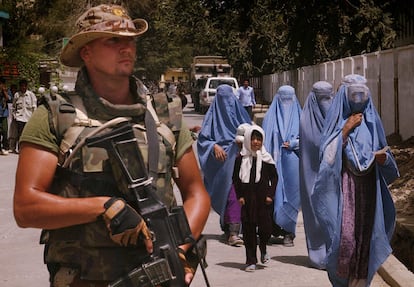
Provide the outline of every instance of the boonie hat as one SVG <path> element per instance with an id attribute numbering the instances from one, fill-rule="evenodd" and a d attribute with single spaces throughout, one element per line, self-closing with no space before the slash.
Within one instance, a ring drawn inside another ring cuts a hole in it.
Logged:
<path id="1" fill-rule="evenodd" d="M 142 19 L 138 19 L 132 20 L 123 6 L 103 4 L 98 6 L 90 8 L 83 14 L 79 18 L 76 23 L 78 30 L 76 34 L 72 36 L 61 52 L 60 59 L 61 63 L 70 67 L 80 67 L 82 64 L 82 60 L 79 54 L 79 50 L 87 43 L 98 38 L 105 37 L 128 37 L 142 35 L 148 28 L 148 24 L 146 20 Z"/>

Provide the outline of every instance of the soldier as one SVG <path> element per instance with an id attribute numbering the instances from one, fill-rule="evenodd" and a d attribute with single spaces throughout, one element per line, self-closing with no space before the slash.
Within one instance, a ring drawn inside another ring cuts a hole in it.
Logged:
<path id="1" fill-rule="evenodd" d="M 192 135 L 180 118 L 169 119 L 156 114 L 167 107 L 154 103 L 156 112 L 140 81 L 131 76 L 136 58 L 136 38 L 148 29 L 147 21 L 141 19 L 131 20 L 124 8 L 116 5 L 100 5 L 89 9 L 77 20 L 78 31 L 64 48 L 60 56 L 61 61 L 65 66 L 80 67 L 74 93 L 67 95 L 68 101 L 58 95 L 58 113 L 54 112 L 53 104 L 40 106 L 27 124 L 20 140 L 21 146 L 17 170 L 14 200 L 14 215 L 19 227 L 43 228 L 41 240 L 45 245 L 45 262 L 50 273 L 50 286 L 106 286 L 128 272 L 154 251 L 154 237 L 135 206 L 122 192 L 120 183 L 115 179 L 116 171 L 110 156 L 101 148 L 90 148 L 84 144 L 84 139 L 104 128 L 110 130 L 112 121 L 126 121 L 135 125 L 134 132 L 145 162 L 149 167 L 158 195 L 167 207 L 175 205 L 172 183 L 173 176 L 180 190 L 185 211 L 193 237 L 199 238 L 206 222 L 210 208 L 210 200 L 201 179 L 196 159 L 192 149 Z M 195 272 L 186 262 L 186 252 L 191 248 L 191 244 L 184 244 L 178 248 L 185 272 L 185 284 L 189 285 Z M 155 153 L 155 171 L 150 167 Z M 133 164 L 136 158 L 128 158 Z M 151 144 L 151 138 L 157 140 Z"/>

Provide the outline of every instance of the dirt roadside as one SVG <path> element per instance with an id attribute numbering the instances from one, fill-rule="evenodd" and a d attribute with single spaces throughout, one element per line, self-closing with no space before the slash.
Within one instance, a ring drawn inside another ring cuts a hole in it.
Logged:
<path id="1" fill-rule="evenodd" d="M 402 262 L 410 271 L 414 272 L 414 192 L 412 192 L 414 188 L 414 137 L 411 137 L 410 139 L 390 145 L 392 151 L 396 159 L 400 173 L 400 177 L 391 184 L 390 187 L 391 192 L 397 211 L 397 222 L 395 231 L 391 242 L 393 249 L 393 253 L 398 260 Z"/>

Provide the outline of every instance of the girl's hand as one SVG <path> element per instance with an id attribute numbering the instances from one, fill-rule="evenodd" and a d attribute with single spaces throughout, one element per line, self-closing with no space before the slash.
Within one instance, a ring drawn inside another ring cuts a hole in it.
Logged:
<path id="1" fill-rule="evenodd" d="M 266 197 L 265 201 L 266 205 L 269 205 L 273 202 L 272 198 L 268 197 Z"/>

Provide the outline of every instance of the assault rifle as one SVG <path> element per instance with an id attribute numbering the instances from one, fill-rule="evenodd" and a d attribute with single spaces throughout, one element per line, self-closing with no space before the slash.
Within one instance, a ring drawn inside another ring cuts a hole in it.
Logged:
<path id="1" fill-rule="evenodd" d="M 86 139 L 87 147 L 100 147 L 106 149 L 113 169 L 115 178 L 126 198 L 134 201 L 134 205 L 153 233 L 153 251 L 148 260 L 132 270 L 126 275 L 113 282 L 108 286 L 115 287 L 145 287 L 160 286 L 181 287 L 185 286 L 183 265 L 178 255 L 178 246 L 189 243 L 195 243 L 184 210 L 182 206 L 173 207 L 171 211 L 158 199 L 155 193 L 155 189 L 152 185 L 152 178 L 149 177 L 132 125 L 128 123 L 120 126 L 107 133 Z M 205 276 L 206 282 L 208 286 L 207 276 Z"/>

